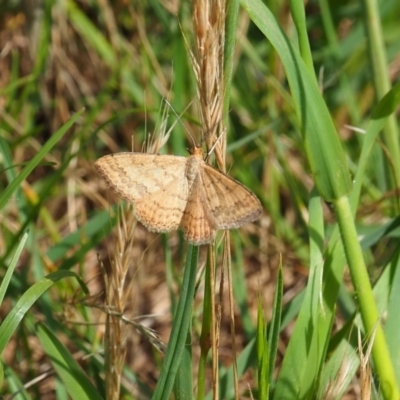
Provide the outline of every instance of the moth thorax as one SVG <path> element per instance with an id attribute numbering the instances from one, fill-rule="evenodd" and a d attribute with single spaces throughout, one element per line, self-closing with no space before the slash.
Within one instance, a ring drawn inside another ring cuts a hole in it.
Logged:
<path id="1" fill-rule="evenodd" d="M 188 182 L 189 187 L 191 187 L 197 176 L 199 172 L 200 164 L 201 160 L 194 156 L 192 156 L 188 158 L 186 170 L 186 175 Z"/>

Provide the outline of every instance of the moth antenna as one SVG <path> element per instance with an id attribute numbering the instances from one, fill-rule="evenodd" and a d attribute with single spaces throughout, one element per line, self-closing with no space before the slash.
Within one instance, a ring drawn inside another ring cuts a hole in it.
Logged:
<path id="1" fill-rule="evenodd" d="M 192 135 L 188 129 L 183 122 L 180 115 L 176 112 L 171 103 L 166 99 L 163 100 L 169 105 L 169 106 L 178 119 L 181 123 L 187 133 L 191 139 L 193 143 L 194 148 L 195 147 L 197 146 L 195 141 Z M 183 111 L 181 114 L 182 115 L 186 112 L 191 105 L 193 101 L 191 101 Z"/>
<path id="2" fill-rule="evenodd" d="M 145 140 L 143 145 L 142 143 L 142 152 L 149 147 L 149 135 L 146 133 L 148 132 L 147 129 L 147 106 L 145 102 L 144 106 L 145 112 Z M 143 98 L 146 98 L 145 93 L 145 91 L 143 91 Z M 133 151 L 133 142 L 132 145 L 132 150 L 130 151 Z"/>

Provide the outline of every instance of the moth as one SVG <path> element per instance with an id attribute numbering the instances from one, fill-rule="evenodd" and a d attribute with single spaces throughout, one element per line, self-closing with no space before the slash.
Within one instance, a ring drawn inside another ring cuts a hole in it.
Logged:
<path id="1" fill-rule="evenodd" d="M 262 213 L 262 206 L 257 197 L 243 185 L 226 174 L 212 167 L 203 160 L 203 151 L 201 147 L 193 147 L 188 157 L 129 152 L 107 155 L 97 160 L 95 164 L 96 169 L 113 191 L 122 198 L 134 204 L 134 212 L 136 217 L 148 230 L 158 232 L 166 232 L 181 229 L 189 242 L 198 245 L 210 243 L 215 237 L 217 230 L 233 229 L 258 219 Z"/>

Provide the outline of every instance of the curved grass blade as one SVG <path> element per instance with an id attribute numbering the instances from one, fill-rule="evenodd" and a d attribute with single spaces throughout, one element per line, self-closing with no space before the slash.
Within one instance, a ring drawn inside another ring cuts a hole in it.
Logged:
<path id="1" fill-rule="evenodd" d="M 9 284 L 13 273 L 15 269 L 15 267 L 20 256 L 25 244 L 28 237 L 28 232 L 25 232 L 12 258 L 9 266 L 0 286 L 0 307 L 2 303 Z"/>
<path id="2" fill-rule="evenodd" d="M 3 352 L 11 337 L 15 331 L 22 319 L 30 308 L 43 294 L 43 293 L 59 280 L 68 277 L 73 277 L 77 278 L 84 292 L 87 293 L 87 289 L 84 283 L 80 279 L 78 275 L 72 272 L 61 270 L 48 275 L 29 288 L 21 297 L 13 308 L 5 318 L 0 326 L 0 354 Z"/>
<path id="3" fill-rule="evenodd" d="M 43 348 L 50 359 L 58 375 L 64 383 L 65 387 L 72 399 L 89 400 L 100 400 L 102 398 L 79 364 L 75 360 L 72 356 L 71 353 L 44 324 L 40 324 L 37 331 L 39 339 Z"/>
<path id="4" fill-rule="evenodd" d="M 51 137 L 42 147 L 40 150 L 26 166 L 18 175 L 15 180 L 11 182 L 0 196 L 0 209 L 4 208 L 10 198 L 15 191 L 21 184 L 30 174 L 35 167 L 40 163 L 42 159 L 71 127 L 74 124 L 84 111 L 84 108 L 78 112 L 65 124 L 55 133 Z"/>
<path id="5" fill-rule="evenodd" d="M 279 54 L 286 73 L 297 114 L 300 121 L 304 145 L 317 188 L 321 196 L 326 200 L 333 200 L 349 193 L 351 188 L 351 182 L 344 153 L 334 125 L 324 101 L 321 95 L 315 78 L 309 70 L 297 50 L 292 44 L 279 26 L 275 18 L 261 0 L 242 0 L 241 3 L 253 21 L 268 39 Z"/>

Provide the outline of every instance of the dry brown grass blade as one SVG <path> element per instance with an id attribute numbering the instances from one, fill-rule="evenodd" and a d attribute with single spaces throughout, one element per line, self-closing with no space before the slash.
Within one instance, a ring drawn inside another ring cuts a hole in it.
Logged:
<path id="1" fill-rule="evenodd" d="M 344 357 L 335 377 L 329 382 L 324 391 L 321 397 L 324 400 L 333 400 L 337 399 L 343 388 L 347 383 L 347 379 L 349 372 L 352 368 L 352 363 L 349 357 Z M 350 348 L 349 346 L 349 350 L 353 350 Z"/>
<path id="2" fill-rule="evenodd" d="M 107 314 L 106 321 L 105 345 L 106 353 L 106 398 L 110 400 L 119 399 L 123 368 L 126 354 L 126 339 L 128 331 L 128 324 L 134 325 L 138 331 L 146 336 L 155 347 L 163 352 L 163 345 L 150 331 L 131 321 L 124 316 L 124 312 L 132 303 L 133 292 L 132 288 L 131 253 L 137 221 L 133 212 L 133 206 L 128 204 L 124 207 L 119 207 L 118 223 L 110 256 L 111 260 L 111 270 L 108 274 L 103 267 L 103 273 L 105 285 L 105 309 Z M 150 153 L 157 153 L 167 141 L 172 128 L 168 129 L 167 125 L 168 113 L 168 107 L 164 106 L 161 110 L 160 126 L 158 127 L 157 134 L 151 136 L 144 146 L 146 151 Z"/>
<path id="3" fill-rule="evenodd" d="M 360 398 L 363 400 L 368 400 L 372 398 L 372 374 L 371 369 L 370 362 L 372 347 L 375 337 L 376 329 L 375 329 L 369 342 L 366 351 L 364 352 L 362 343 L 361 334 L 358 330 L 358 344 L 360 359 L 360 384 L 361 394 Z"/>
<path id="4" fill-rule="evenodd" d="M 369 340 L 365 349 L 362 341 L 360 329 L 357 330 L 358 339 L 358 352 L 360 360 L 359 371 L 360 371 L 359 380 L 359 385 L 354 386 L 357 393 L 357 398 L 364 400 L 370 400 L 372 395 L 372 375 L 370 363 L 371 353 L 375 335 L 375 330 Z M 343 358 L 339 369 L 334 379 L 331 380 L 326 388 L 322 397 L 325 400 L 330 400 L 337 399 L 340 394 L 348 385 L 348 376 L 354 365 L 354 359 L 351 353 L 355 350 L 349 345 L 349 355 Z"/>
<path id="5" fill-rule="evenodd" d="M 106 399 L 119 400 L 123 368 L 125 362 L 126 348 L 125 342 L 127 334 L 126 325 L 120 317 L 124 312 L 131 299 L 132 291 L 130 288 L 132 281 L 128 282 L 128 275 L 131 257 L 130 252 L 133 243 L 134 233 L 136 226 L 136 220 L 132 211 L 127 214 L 122 208 L 120 210 L 119 221 L 111 254 L 111 269 L 110 273 L 104 272 L 106 304 L 106 309 L 113 311 L 107 313 L 106 324 L 105 344 L 106 354 Z"/>

